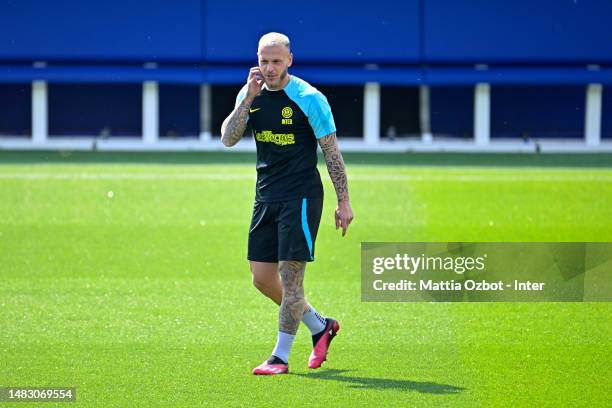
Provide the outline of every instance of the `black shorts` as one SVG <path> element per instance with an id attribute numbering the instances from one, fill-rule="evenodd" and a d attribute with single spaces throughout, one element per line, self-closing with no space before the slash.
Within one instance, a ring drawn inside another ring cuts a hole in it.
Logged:
<path id="1" fill-rule="evenodd" d="M 253 215 L 249 233 L 248 246 L 248 260 L 261 262 L 296 261 L 314 261 L 315 242 L 321 217 L 323 202 L 323 198 L 305 198 L 288 201 L 272 202 L 254 201 Z"/>

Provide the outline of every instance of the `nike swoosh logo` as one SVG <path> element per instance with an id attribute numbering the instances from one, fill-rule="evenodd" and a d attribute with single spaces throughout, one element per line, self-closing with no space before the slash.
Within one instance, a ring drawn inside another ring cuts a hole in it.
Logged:
<path id="1" fill-rule="evenodd" d="M 257 111 L 261 109 L 262 108 L 256 108 L 254 109 L 249 109 L 249 112 L 252 113 Z"/>

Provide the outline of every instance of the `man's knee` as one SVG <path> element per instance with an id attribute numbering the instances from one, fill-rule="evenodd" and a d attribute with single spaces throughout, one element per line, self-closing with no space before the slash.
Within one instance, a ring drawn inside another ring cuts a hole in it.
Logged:
<path id="1" fill-rule="evenodd" d="M 257 289 L 261 290 L 278 285 L 278 273 L 276 264 L 256 264 L 252 262 L 250 264 L 250 268 L 252 275 L 252 283 Z"/>
<path id="2" fill-rule="evenodd" d="M 253 273 L 252 278 L 252 283 L 254 287 L 261 291 L 262 290 L 269 286 L 269 282 L 268 282 L 261 277 Z"/>

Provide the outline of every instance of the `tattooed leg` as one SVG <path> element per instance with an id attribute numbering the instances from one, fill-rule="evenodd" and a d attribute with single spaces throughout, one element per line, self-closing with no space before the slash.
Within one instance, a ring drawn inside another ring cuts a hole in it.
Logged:
<path id="1" fill-rule="evenodd" d="M 293 335 L 295 335 L 306 305 L 303 284 L 306 262 L 292 261 L 279 261 L 279 271 L 281 278 L 282 290 L 283 294 L 279 312 L 279 331 Z"/>
<path id="2" fill-rule="evenodd" d="M 259 291 L 279 306 L 281 305 L 282 299 L 282 289 L 278 266 L 278 263 L 274 263 L 249 261 L 252 274 L 252 283 Z M 308 312 L 311 308 L 311 306 L 306 299 L 304 309 L 304 313 Z"/>

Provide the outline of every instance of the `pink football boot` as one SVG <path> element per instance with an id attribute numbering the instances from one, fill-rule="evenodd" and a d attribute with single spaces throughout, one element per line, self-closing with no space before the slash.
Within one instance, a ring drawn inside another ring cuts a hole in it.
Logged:
<path id="1" fill-rule="evenodd" d="M 330 318 L 326 318 L 327 323 L 323 335 L 319 339 L 313 349 L 310 356 L 308 364 L 308 368 L 314 369 L 319 368 L 326 359 L 331 341 L 336 335 L 340 328 L 339 323 L 335 320 Z"/>

